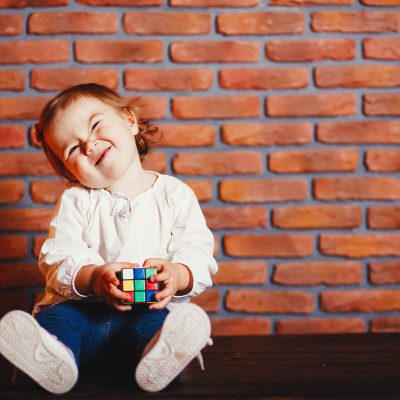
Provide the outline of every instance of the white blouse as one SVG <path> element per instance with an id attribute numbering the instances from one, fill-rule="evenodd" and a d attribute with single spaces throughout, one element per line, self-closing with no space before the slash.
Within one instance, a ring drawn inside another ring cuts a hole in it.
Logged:
<path id="1" fill-rule="evenodd" d="M 182 263 L 189 267 L 193 276 L 193 287 L 189 294 L 174 297 L 168 305 L 169 310 L 178 303 L 189 302 L 189 297 L 198 295 L 208 287 L 212 286 L 211 276 L 217 272 L 218 267 L 213 255 L 214 241 L 198 202 L 191 188 L 177 178 L 152 171 L 158 176 L 151 188 L 133 198 L 109 192 L 104 189 L 90 189 L 78 184 L 64 191 L 56 206 L 49 230 L 48 236 L 41 249 L 39 256 L 39 267 L 46 279 L 45 297 L 36 304 L 33 313 L 39 312 L 41 308 L 70 299 L 93 301 L 93 296 L 84 296 L 75 289 L 74 280 L 80 268 L 89 264 L 101 265 L 111 262 L 125 262 L 142 264 L 147 258 L 162 258 L 174 263 Z"/>

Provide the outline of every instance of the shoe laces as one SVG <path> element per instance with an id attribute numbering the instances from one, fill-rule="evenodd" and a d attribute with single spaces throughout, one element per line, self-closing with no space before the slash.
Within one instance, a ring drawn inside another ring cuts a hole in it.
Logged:
<path id="1" fill-rule="evenodd" d="M 205 369 L 204 365 L 204 361 L 202 356 L 201 351 L 196 355 L 196 357 L 200 365 L 202 371 L 203 370 Z M 213 341 L 210 337 L 207 342 L 207 345 L 211 346 L 213 345 Z"/>

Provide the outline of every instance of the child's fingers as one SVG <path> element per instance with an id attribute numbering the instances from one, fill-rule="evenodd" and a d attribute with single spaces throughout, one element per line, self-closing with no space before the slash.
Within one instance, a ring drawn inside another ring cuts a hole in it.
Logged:
<path id="1" fill-rule="evenodd" d="M 128 294 L 120 290 L 115 286 L 113 285 L 109 285 L 108 290 L 109 295 L 113 297 L 115 299 L 121 301 L 128 301 L 130 298 Z"/>
<path id="2" fill-rule="evenodd" d="M 168 271 L 163 271 L 159 273 L 150 277 L 150 281 L 153 282 L 162 282 L 167 280 L 171 278 L 171 273 Z"/>
<path id="3" fill-rule="evenodd" d="M 143 267 L 158 266 L 164 265 L 164 264 L 168 262 L 168 261 L 163 259 L 157 258 L 148 258 L 150 259 L 146 259 L 143 264 Z"/>
<path id="4" fill-rule="evenodd" d="M 153 310 L 161 310 L 166 307 L 169 302 L 171 301 L 172 297 L 172 295 L 167 297 L 155 304 L 152 304 L 149 308 Z"/>
<path id="5" fill-rule="evenodd" d="M 173 292 L 173 288 L 171 283 L 170 282 L 166 282 L 166 283 L 162 290 L 158 292 L 155 296 L 156 300 L 161 301 L 166 298 L 168 297 L 172 297 L 174 293 Z"/>

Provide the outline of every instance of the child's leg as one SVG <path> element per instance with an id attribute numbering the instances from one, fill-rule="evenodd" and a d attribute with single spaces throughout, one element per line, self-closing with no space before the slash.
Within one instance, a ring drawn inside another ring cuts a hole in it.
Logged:
<path id="1" fill-rule="evenodd" d="M 35 319 L 29 314 L 20 310 L 16 310 L 8 313 L 0 320 L 0 353 L 17 367 L 28 375 L 44 388 L 53 393 L 59 394 L 67 392 L 75 385 L 78 377 L 78 370 L 73 355 L 63 344 L 41 327 Z"/>
<path id="2" fill-rule="evenodd" d="M 157 336 L 157 334 L 161 329 L 169 311 L 165 309 L 159 311 L 153 310 L 149 310 L 147 306 L 138 306 L 136 305 L 130 315 L 129 321 L 116 339 L 117 348 L 115 350 L 120 360 L 127 359 L 129 365 L 134 365 L 135 367 L 140 360 L 145 347 Z"/>
<path id="3" fill-rule="evenodd" d="M 200 352 L 210 341 L 211 328 L 209 319 L 206 313 L 199 307 L 193 304 L 184 304 L 176 307 L 167 317 L 157 338 L 147 346 L 136 369 L 135 377 L 138 384 L 141 388 L 147 391 L 153 392 L 161 390 L 167 386 Z"/>

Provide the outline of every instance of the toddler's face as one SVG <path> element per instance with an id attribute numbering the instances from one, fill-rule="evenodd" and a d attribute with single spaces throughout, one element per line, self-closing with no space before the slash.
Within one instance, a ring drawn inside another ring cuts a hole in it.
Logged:
<path id="1" fill-rule="evenodd" d="M 84 185 L 91 188 L 102 188 L 111 187 L 122 179 L 140 161 L 134 136 L 138 133 L 138 124 L 127 115 L 119 112 L 112 107 L 96 99 L 88 97 L 80 97 L 64 110 L 60 110 L 45 133 L 45 139 L 51 149 L 62 161 L 67 169 Z"/>

